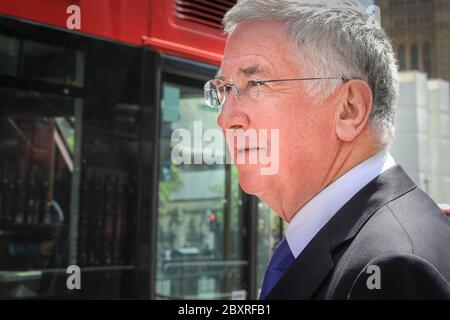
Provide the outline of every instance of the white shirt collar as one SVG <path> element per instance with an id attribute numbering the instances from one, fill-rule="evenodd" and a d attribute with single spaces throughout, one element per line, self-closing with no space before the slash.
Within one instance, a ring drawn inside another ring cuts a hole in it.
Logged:
<path id="1" fill-rule="evenodd" d="M 286 238 L 290 248 L 296 259 L 313 238 L 339 210 L 346 203 L 367 184 L 382 173 L 392 167 L 396 164 L 394 160 L 386 148 L 385 148 L 370 158 L 362 162 L 329 185 L 306 204 L 299 210 L 288 225 L 286 233 Z"/>

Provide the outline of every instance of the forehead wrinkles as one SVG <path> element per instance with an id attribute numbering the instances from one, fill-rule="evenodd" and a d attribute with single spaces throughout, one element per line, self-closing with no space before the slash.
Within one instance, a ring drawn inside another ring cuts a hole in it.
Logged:
<path id="1" fill-rule="evenodd" d="M 272 31 L 263 39 L 254 36 L 259 33 L 249 31 L 245 29 L 241 32 L 238 28 L 228 39 L 225 50 L 221 68 L 222 73 L 227 76 L 244 75 L 238 71 L 241 68 L 247 68 L 254 64 L 259 64 L 261 68 L 270 76 L 292 74 L 298 74 L 300 67 L 297 60 L 293 55 L 291 43 L 285 35 L 279 35 L 276 37 L 272 35 Z"/>
<path id="2" fill-rule="evenodd" d="M 246 72 L 254 73 L 255 77 L 256 76 L 268 76 L 274 74 L 275 70 L 276 70 L 274 64 L 267 57 L 257 54 L 246 54 L 248 55 L 229 57 L 231 56 L 225 56 L 220 71 L 219 69 L 218 75 L 227 77 L 236 76 L 243 77 L 247 76 L 248 77 L 252 75 Z M 255 73 L 256 69 L 260 73 Z"/>

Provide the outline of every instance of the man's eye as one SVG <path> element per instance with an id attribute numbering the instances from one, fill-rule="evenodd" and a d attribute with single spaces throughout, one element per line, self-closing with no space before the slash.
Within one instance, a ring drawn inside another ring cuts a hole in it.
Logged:
<path id="1" fill-rule="evenodd" d="M 228 93 L 232 90 L 232 86 L 228 85 L 224 86 L 223 87 L 224 92 Z"/>
<path id="2" fill-rule="evenodd" d="M 220 86 L 219 89 L 218 87 L 219 91 L 226 93 L 228 93 L 230 91 L 231 87 L 227 85 L 222 85 L 224 86 Z"/>
<path id="3" fill-rule="evenodd" d="M 248 81 L 248 87 L 250 87 L 250 88 L 259 86 L 260 83 L 258 81 L 252 80 L 250 81 Z"/>

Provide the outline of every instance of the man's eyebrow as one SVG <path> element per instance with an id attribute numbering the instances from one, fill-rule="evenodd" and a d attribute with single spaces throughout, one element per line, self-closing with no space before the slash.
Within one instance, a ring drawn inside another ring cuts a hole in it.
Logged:
<path id="1" fill-rule="evenodd" d="M 254 64 L 252 65 L 244 68 L 240 68 L 239 71 L 243 73 L 247 76 L 251 76 L 261 74 L 263 71 L 260 66 L 259 64 Z"/>
<path id="2" fill-rule="evenodd" d="M 239 72 L 243 73 L 246 76 L 252 76 L 257 75 L 264 74 L 267 72 L 258 64 L 254 64 L 247 67 L 243 67 L 239 68 Z M 215 79 L 225 80 L 226 77 L 223 75 L 221 70 L 222 69 L 218 70 L 216 74 Z"/>

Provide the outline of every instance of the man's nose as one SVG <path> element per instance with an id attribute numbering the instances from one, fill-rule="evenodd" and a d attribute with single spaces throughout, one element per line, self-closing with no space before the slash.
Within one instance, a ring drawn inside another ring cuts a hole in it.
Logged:
<path id="1" fill-rule="evenodd" d="M 222 108 L 219 115 L 217 119 L 217 123 L 223 130 L 230 129 L 244 129 L 248 128 L 250 120 L 247 114 L 242 111 L 235 99 L 230 99 L 231 101 L 227 101 Z"/>

